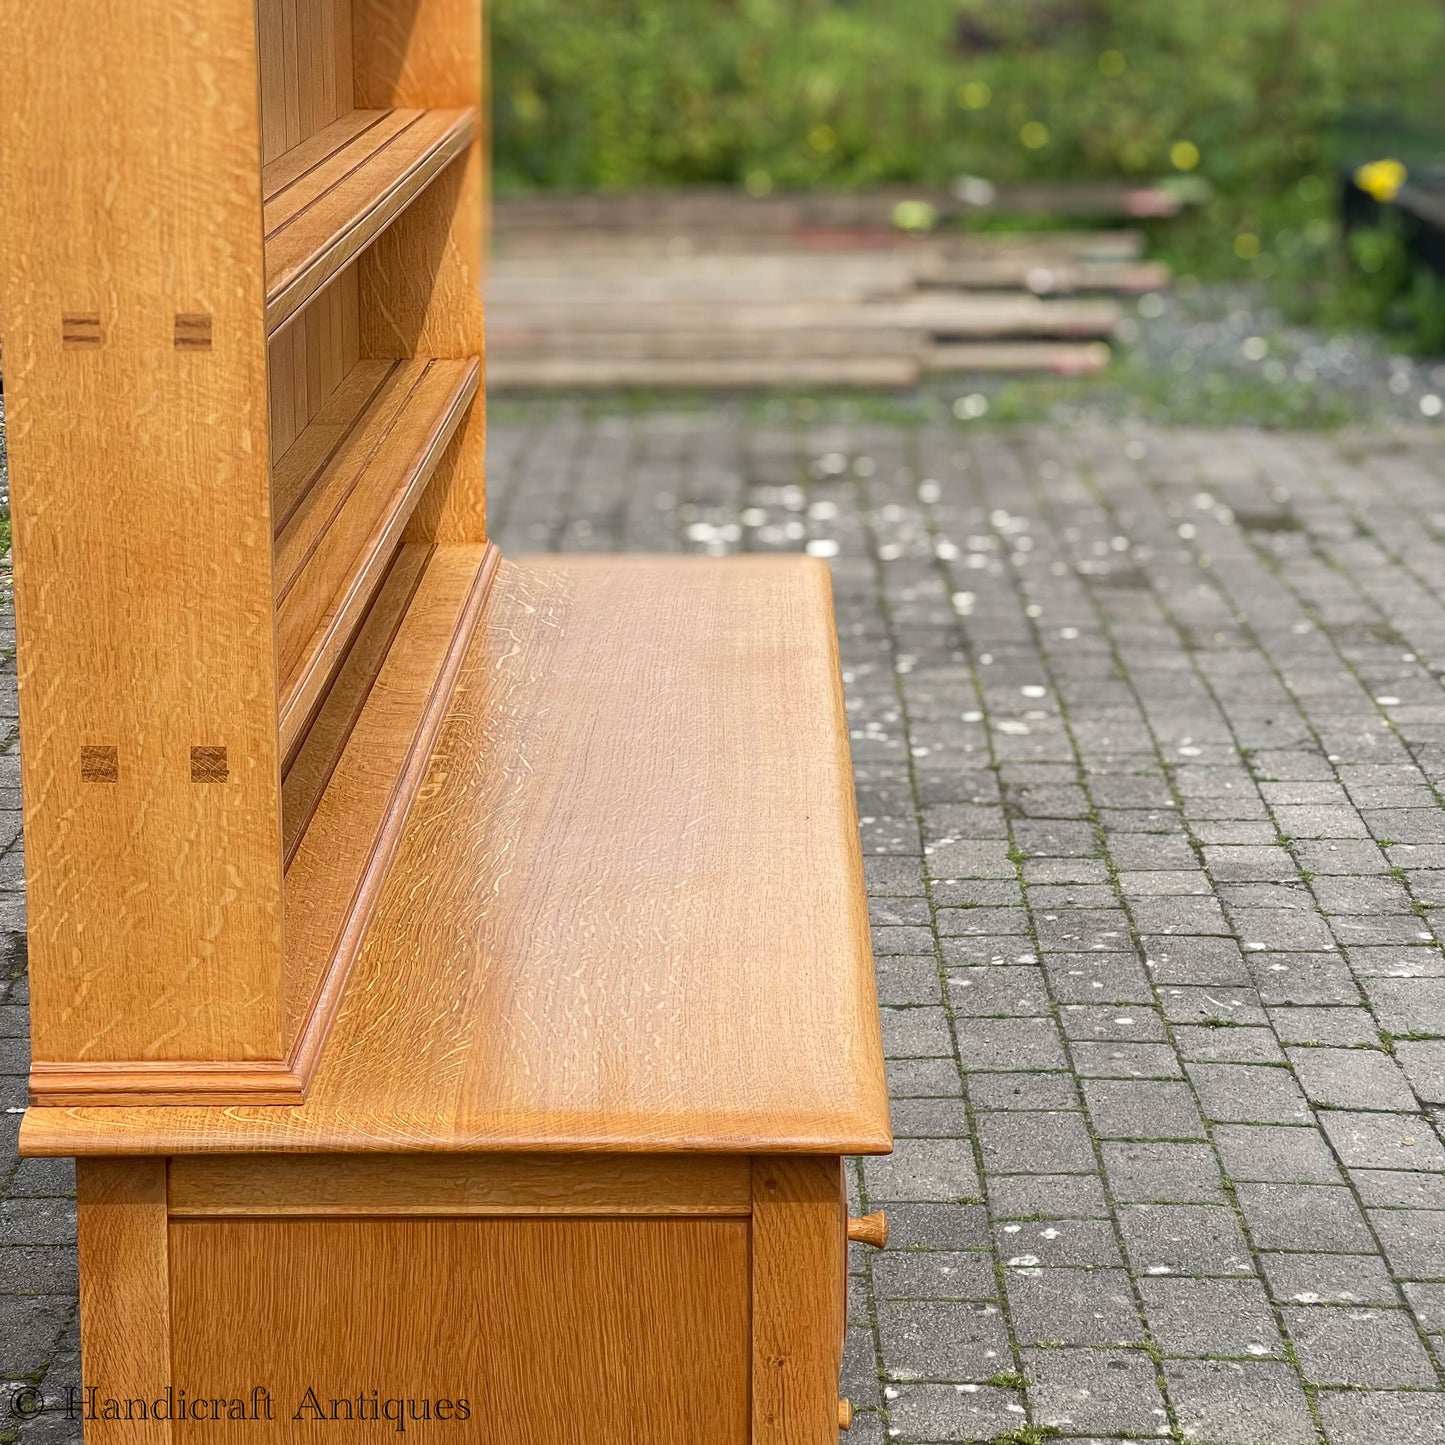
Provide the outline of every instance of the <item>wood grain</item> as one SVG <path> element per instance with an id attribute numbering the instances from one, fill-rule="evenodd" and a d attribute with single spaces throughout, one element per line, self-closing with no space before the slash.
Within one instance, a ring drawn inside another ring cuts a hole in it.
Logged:
<path id="1" fill-rule="evenodd" d="M 158 1399 L 171 1382 L 169 1265 L 165 1160 L 147 1159 L 78 1161 L 76 1173 L 78 1245 L 81 1276 L 80 1319 L 86 1386 L 94 1388 L 99 1397 Z M 92 1445 L 170 1445 L 172 1433 L 169 1421 L 88 1419 L 84 1437 Z"/>
<path id="2" fill-rule="evenodd" d="M 385 1442 L 397 1440 L 397 1425 L 385 1419 L 346 1423 L 293 1416 L 310 1386 L 322 1404 L 376 1388 L 379 1399 L 467 1399 L 469 1418 L 407 1422 L 407 1436 L 475 1445 L 742 1445 L 748 1441 L 748 1226 L 744 1220 L 377 1219 L 352 1221 L 178 1221 L 171 1226 L 175 1371 L 194 1397 L 246 1397 L 258 1379 L 272 1386 L 277 1420 L 177 1425 L 177 1437 L 215 1445 L 268 1440 Z"/>
<path id="3" fill-rule="evenodd" d="M 838 1381 L 846 1316 L 846 1206 L 839 1159 L 763 1158 L 753 1162 L 752 1336 L 753 1346 L 752 1445 L 835 1445 L 839 1421 Z"/>
<path id="4" fill-rule="evenodd" d="M 284 1155 L 174 1159 L 169 1172 L 169 1206 L 172 1216 L 345 1216 L 501 1214 L 510 1215 L 666 1215 L 747 1217 L 751 1212 L 751 1176 L 748 1160 L 738 1157 L 499 1155 L 356 1156 L 340 1159 Z"/>
<path id="5" fill-rule="evenodd" d="M 481 284 L 488 166 L 480 126 L 462 158 L 412 204 L 364 255 L 360 264 L 362 355 L 372 357 L 474 358 L 486 356 Z M 357 105 L 377 107 L 462 107 L 484 114 L 486 57 L 483 8 L 472 0 L 355 0 L 355 76 Z M 445 467 L 439 469 L 414 518 L 408 539 L 474 543 L 485 539 L 485 411 L 474 406 Z"/>
<path id="6" fill-rule="evenodd" d="M 736 559 L 573 558 L 502 564 L 305 1105 L 299 1108 L 31 1110 L 21 1140 L 27 1152 L 472 1151 L 885 1152 L 891 1145 L 844 712 L 826 566 L 803 557 Z M 314 836 L 321 870 L 347 831 L 319 827 L 319 811 L 287 880 L 289 929 L 292 882 Z"/>
<path id="7" fill-rule="evenodd" d="M 476 111 L 469 109 L 378 113 L 372 125 L 266 196 L 266 326 L 273 333 L 379 235 L 455 159 L 469 151 L 479 130 Z M 286 171 L 285 156 L 273 164 Z"/>
<path id="8" fill-rule="evenodd" d="M 382 361 L 354 362 L 323 403 L 312 411 L 284 448 L 276 445 L 274 410 L 273 420 L 272 517 L 273 528 L 279 532 L 290 520 L 302 498 L 334 461 L 337 451 L 354 432 L 358 420 L 373 403 L 378 392 L 395 371 L 394 363 Z M 297 327 L 284 332 L 270 344 L 273 353 L 293 335 L 305 335 L 306 328 Z M 324 293 L 322 300 L 334 294 L 335 286 Z M 273 362 L 273 380 L 277 371 Z"/>
<path id="9" fill-rule="evenodd" d="M 288 953 L 286 1015 L 293 1067 L 310 1080 L 337 1009 L 358 948 L 422 778 L 449 699 L 497 568 L 496 548 L 485 545 L 436 548 L 431 554 L 401 625 L 311 816 L 285 877 Z"/>
<path id="10" fill-rule="evenodd" d="M 269 339 L 267 351 L 271 449 L 274 467 L 288 458 L 295 442 L 330 403 L 332 396 L 350 380 L 359 359 L 359 320 L 357 275 L 354 263 L 346 269 L 306 307 L 304 315 Z M 273 525 L 279 526 L 284 520 L 273 508 Z"/>
<path id="11" fill-rule="evenodd" d="M 428 482 L 458 430 L 480 384 L 480 364 L 474 361 L 411 361 L 395 368 L 302 497 L 277 539 L 275 561 L 277 662 L 281 679 L 279 712 L 282 753 L 289 755 L 346 652 Z"/>
<path id="12" fill-rule="evenodd" d="M 256 0 L 263 149 L 263 160 L 270 162 L 352 108 L 352 71 L 349 0 Z"/>
<path id="13" fill-rule="evenodd" d="M 399 586 L 410 589 L 404 618 L 386 620 L 392 643 L 383 660 L 370 655 L 358 660 L 366 691 L 348 679 L 331 710 L 318 717 L 318 757 L 306 757 L 289 803 L 304 815 L 296 821 L 287 876 L 288 968 L 281 1000 L 286 1011 L 285 1058 L 224 1064 L 210 1061 L 36 1062 L 31 1071 L 31 1097 L 36 1105 L 276 1105 L 300 1103 L 320 1056 L 359 942 L 407 812 L 495 567 L 495 549 L 483 546 L 434 549 L 426 545 L 406 549 Z M 306 825 L 320 814 L 321 823 L 308 851 Z M 426 559 L 420 579 L 411 573 Z"/>
<path id="14" fill-rule="evenodd" d="M 280 826 L 271 579 L 263 278 L 254 7 L 234 0 L 118 6 L 105 0 L 46 5 L 2 0 L 0 118 L 7 139 L 0 157 L 0 305 L 12 487 L 34 1046 L 40 1062 L 281 1058 Z M 225 785 L 192 783 L 187 759 L 193 745 L 226 746 L 231 772 Z M 64 350 L 60 317 L 73 311 L 98 315 L 104 342 L 97 350 Z M 117 781 L 103 787 L 84 782 L 79 759 L 85 745 L 117 747 Z M 178 313 L 212 318 L 212 350 L 176 350 L 173 327 Z"/>
<path id="15" fill-rule="evenodd" d="M 407 544 L 398 549 L 385 578 L 318 711 L 299 740 L 297 752 L 284 774 L 282 795 L 284 859 L 288 868 L 379 674 L 421 580 L 431 549 L 427 544 Z"/>
<path id="16" fill-rule="evenodd" d="M 255 1060 L 226 1063 L 201 1060 L 128 1060 L 111 1063 L 88 1061 L 34 1061 L 30 1067 L 29 1094 L 32 1106 L 94 1106 L 208 1104 L 222 1106 L 240 1102 L 261 1105 L 296 1104 L 304 1097 L 305 1079 L 285 1060 Z"/>

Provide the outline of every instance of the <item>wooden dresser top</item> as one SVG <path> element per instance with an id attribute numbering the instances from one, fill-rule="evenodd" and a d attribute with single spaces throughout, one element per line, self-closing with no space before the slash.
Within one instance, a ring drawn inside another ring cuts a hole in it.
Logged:
<path id="1" fill-rule="evenodd" d="M 31 1108 L 23 1124 L 21 1150 L 30 1154 L 391 1151 L 886 1152 L 891 1142 L 845 720 L 826 567 L 807 558 L 565 558 L 503 562 L 304 1106 Z"/>

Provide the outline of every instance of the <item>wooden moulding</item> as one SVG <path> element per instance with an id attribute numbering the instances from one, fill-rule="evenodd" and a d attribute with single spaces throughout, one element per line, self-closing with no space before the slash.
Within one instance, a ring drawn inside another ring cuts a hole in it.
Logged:
<path id="1" fill-rule="evenodd" d="M 380 586 L 397 543 L 445 451 L 460 427 L 480 385 L 480 361 L 405 361 L 394 363 L 360 410 L 298 498 L 282 497 L 284 523 L 276 540 L 277 629 L 281 752 L 289 760 Z M 309 454 L 307 429 L 296 444 Z M 293 469 L 286 469 L 279 478 L 291 485 Z M 362 364 L 368 378 L 376 364 Z"/>
<path id="2" fill-rule="evenodd" d="M 172 1217 L 353 1217 L 383 1215 L 454 1216 L 475 1214 L 611 1216 L 615 1215 L 748 1217 L 752 1211 L 750 1167 L 746 1157 L 615 1155 L 606 1156 L 431 1154 L 357 1156 L 175 1157 L 169 1165 L 169 1207 Z"/>
<path id="3" fill-rule="evenodd" d="M 304 836 L 286 876 L 287 946 L 298 982 L 287 1003 L 292 1045 L 285 1060 L 70 1062 L 34 1061 L 30 1077 L 31 1100 L 35 1105 L 298 1104 L 303 1101 L 365 929 L 446 710 L 468 644 L 486 601 L 498 558 L 493 543 L 435 548 L 385 660 L 316 806 L 312 823 L 343 812 L 349 821 L 346 847 L 339 847 L 334 829 L 308 851 Z"/>
<path id="4" fill-rule="evenodd" d="M 478 134 L 478 113 L 472 108 L 451 110 L 357 110 L 349 113 L 277 158 L 262 174 L 267 285 L 265 318 L 268 332 L 275 332 L 369 244 L 452 162 L 467 151 Z"/>

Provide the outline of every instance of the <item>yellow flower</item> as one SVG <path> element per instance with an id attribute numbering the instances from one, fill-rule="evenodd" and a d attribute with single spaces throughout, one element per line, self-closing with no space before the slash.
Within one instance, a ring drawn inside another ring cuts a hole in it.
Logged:
<path id="1" fill-rule="evenodd" d="M 937 219 L 937 213 L 933 204 L 920 200 L 903 200 L 896 205 L 891 214 L 892 223 L 901 229 L 911 231 L 926 231 L 933 227 Z"/>
<path id="2" fill-rule="evenodd" d="M 1030 121 L 1021 128 L 1019 135 L 1020 140 L 1025 147 L 1032 149 L 1041 149 L 1049 143 L 1050 133 L 1047 126 L 1038 121 Z"/>
<path id="3" fill-rule="evenodd" d="M 1174 143 L 1170 151 L 1170 159 L 1175 168 L 1184 171 L 1193 170 L 1200 162 L 1200 153 L 1198 148 L 1193 142 L 1186 140 L 1181 140 Z"/>
<path id="4" fill-rule="evenodd" d="M 1378 201 L 1387 202 L 1393 200 L 1408 178 L 1407 167 L 1397 159 L 1385 158 L 1360 166 L 1354 173 L 1355 184 Z"/>
<path id="5" fill-rule="evenodd" d="M 982 110 L 988 106 L 992 97 L 991 87 L 987 83 L 976 81 L 965 83 L 958 91 L 958 99 L 961 106 L 971 110 Z"/>

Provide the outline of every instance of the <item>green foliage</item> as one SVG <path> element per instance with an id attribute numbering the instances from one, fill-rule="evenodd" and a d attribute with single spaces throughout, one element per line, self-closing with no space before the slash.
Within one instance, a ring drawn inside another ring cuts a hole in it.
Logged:
<path id="1" fill-rule="evenodd" d="M 829 0 L 503 0 L 493 13 L 498 187 L 630 188 L 713 182 L 750 184 L 752 188 L 856 187 L 890 181 L 944 183 L 965 172 L 997 179 L 1198 173 L 1224 195 L 1268 198 L 1309 176 L 1315 201 L 1320 167 L 1332 159 L 1331 128 L 1349 106 L 1402 106 L 1426 95 L 1441 54 L 1442 9 L 1434 0 L 1111 0 Z"/>
<path id="2" fill-rule="evenodd" d="M 1445 59 L 1445 7 L 1431 0 L 1106 0 L 834 0 L 502 0 L 493 13 L 496 183 L 499 193 L 537 188 L 624 190 L 691 185 L 744 185 L 752 192 L 897 183 L 942 186 L 967 173 L 992 179 L 1170 178 L 1206 197 L 1185 221 L 1156 226 L 1156 251 L 1182 274 L 1274 280 L 1295 318 L 1340 327 L 1384 325 L 1410 350 L 1445 346 L 1445 304 L 1439 281 L 1403 272 L 1395 237 L 1363 237 L 1348 257 L 1334 225 L 1340 166 L 1389 154 L 1371 149 L 1407 122 L 1414 137 L 1438 137 L 1443 123 L 1437 77 Z M 1046 218 L 978 214 L 970 225 L 1051 224 Z"/>
<path id="3" fill-rule="evenodd" d="M 1021 1372 L 1015 1370 L 994 1375 L 983 1382 L 987 1385 L 995 1387 L 1022 1390 L 1027 1387 L 1027 1381 Z"/>
<path id="4" fill-rule="evenodd" d="M 1051 1425 L 1022 1425 L 1012 1430 L 994 1437 L 992 1445 L 1044 1445 L 1048 1441 L 1061 1435 L 1062 1431 Z"/>
<path id="5" fill-rule="evenodd" d="M 1335 259 L 1333 284 L 1321 284 L 1318 278 L 1308 292 L 1297 293 L 1306 303 L 1295 308 L 1316 322 L 1341 330 L 1379 329 L 1389 333 L 1398 350 L 1436 356 L 1445 351 L 1445 281 L 1433 272 L 1412 263 L 1397 225 L 1388 220 L 1377 228 L 1355 230 L 1347 239 L 1343 261 Z"/>

